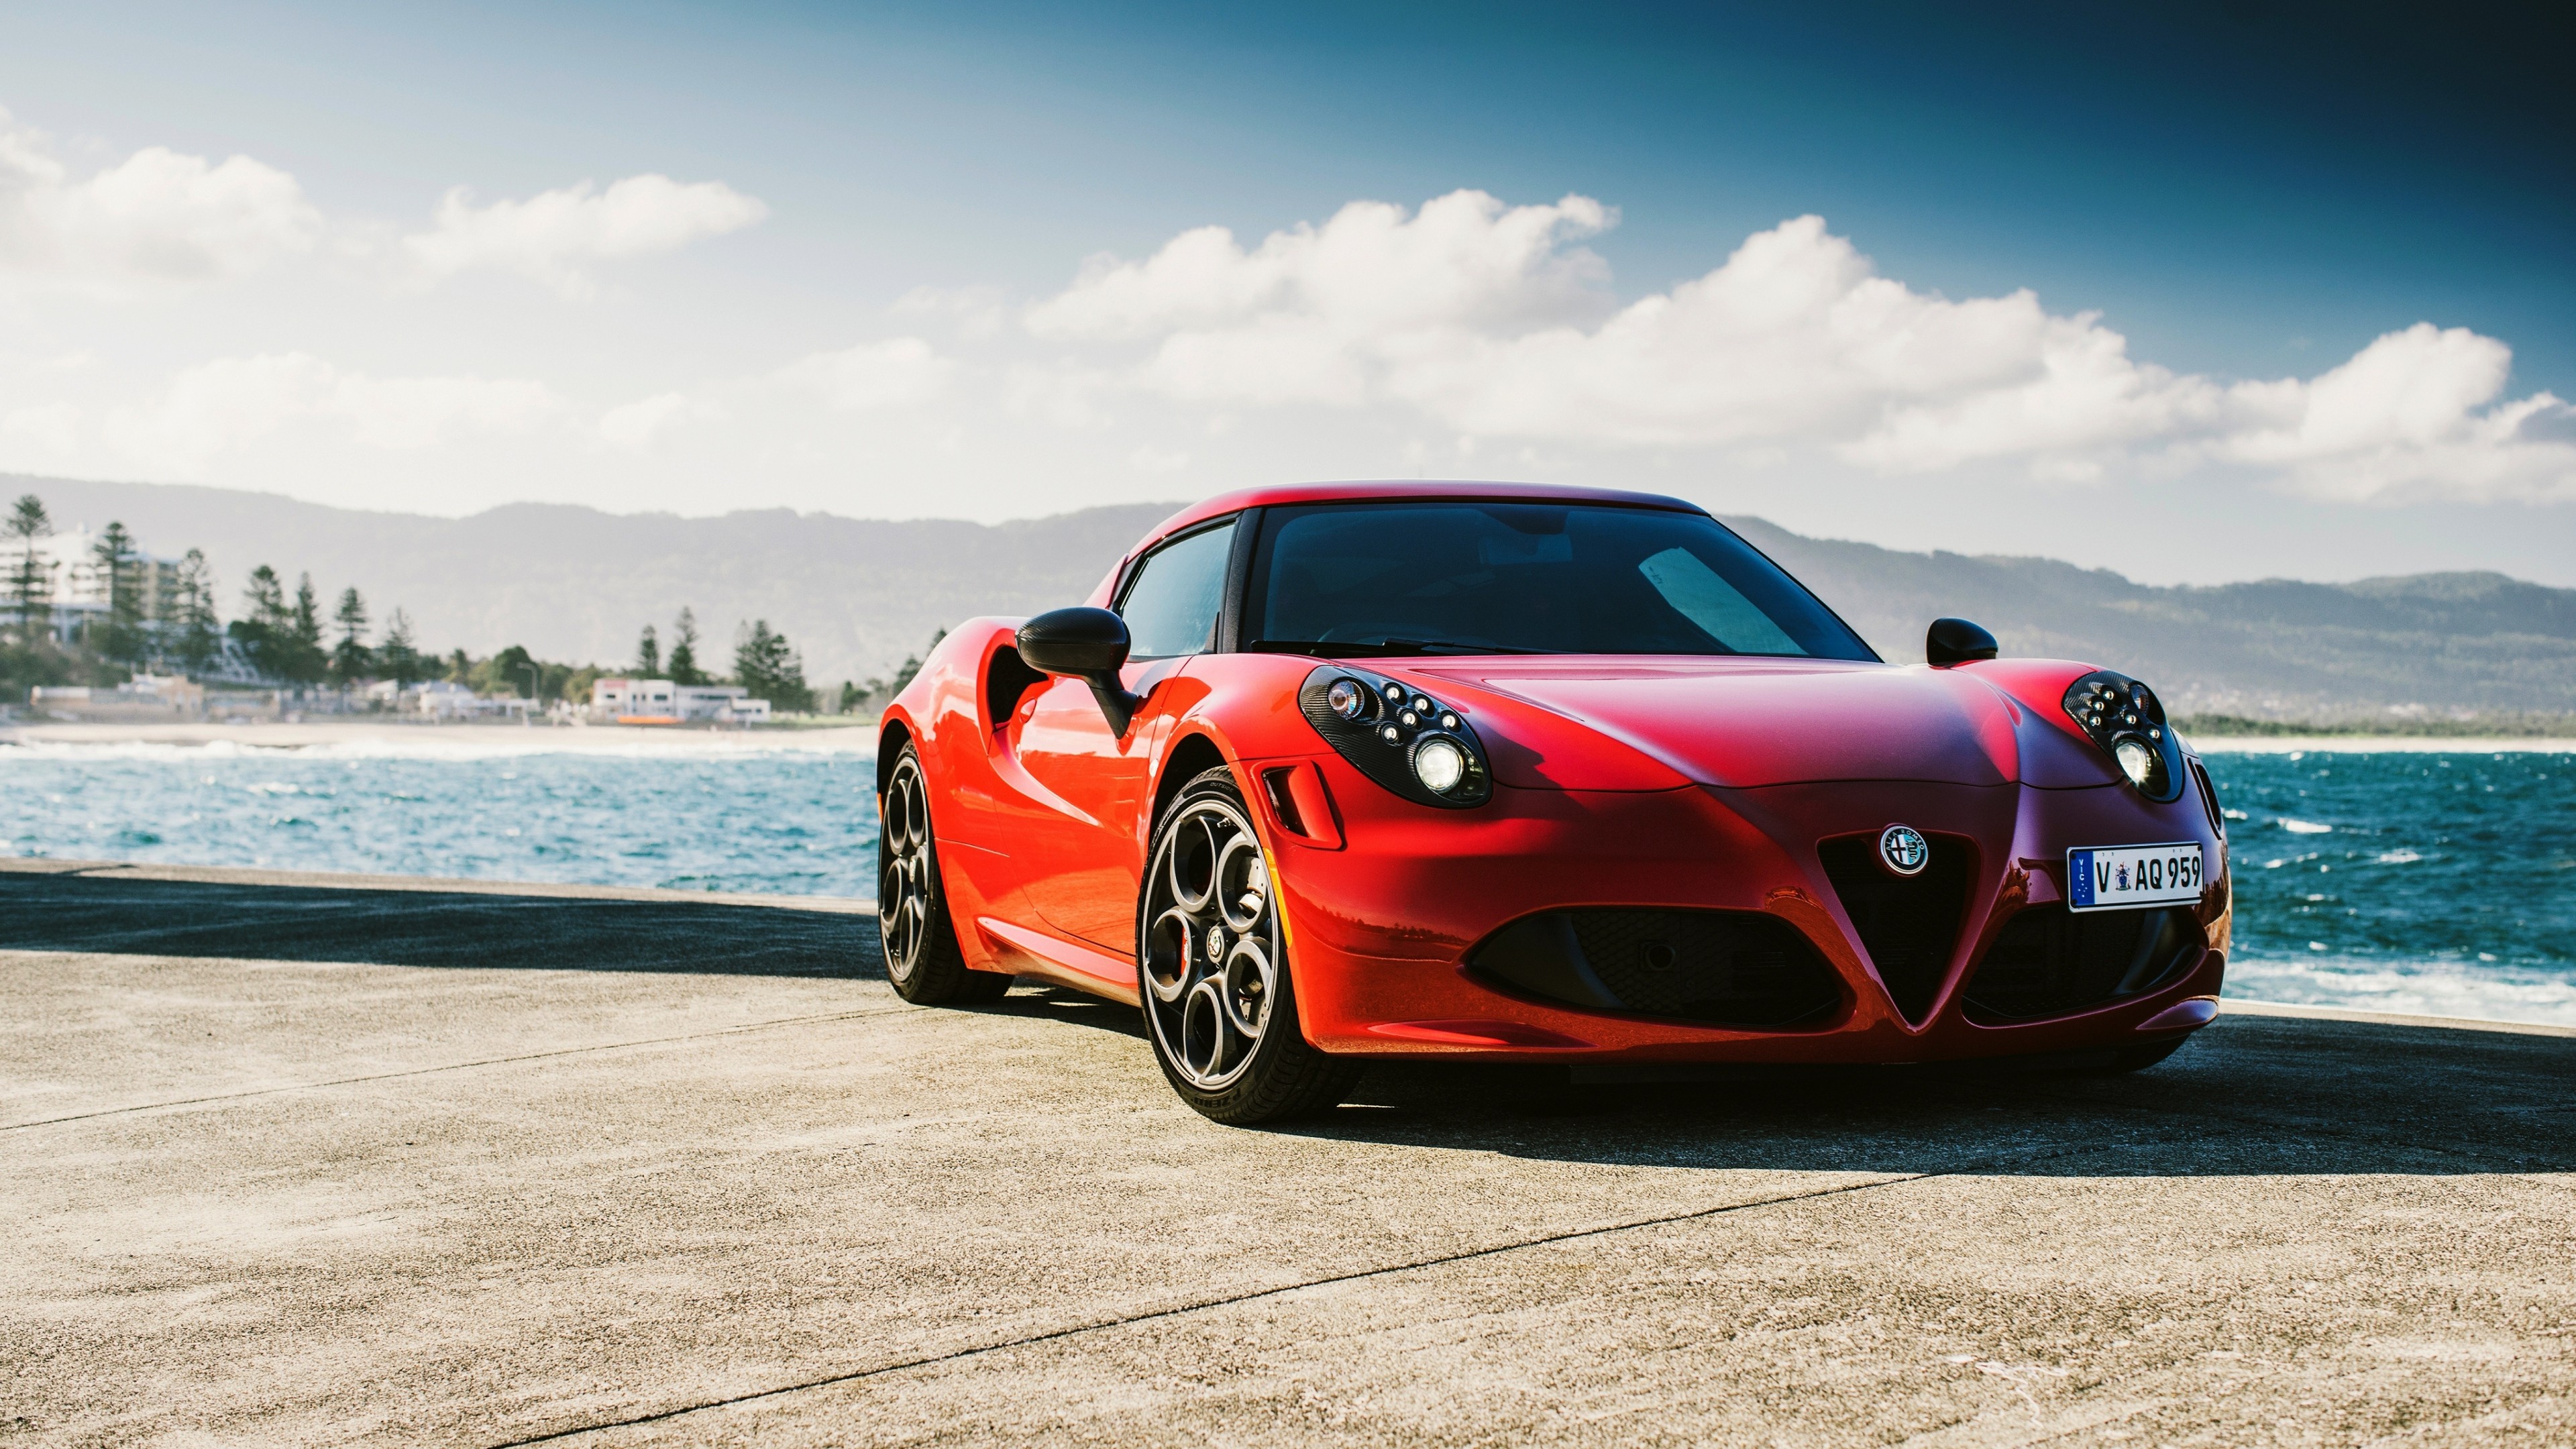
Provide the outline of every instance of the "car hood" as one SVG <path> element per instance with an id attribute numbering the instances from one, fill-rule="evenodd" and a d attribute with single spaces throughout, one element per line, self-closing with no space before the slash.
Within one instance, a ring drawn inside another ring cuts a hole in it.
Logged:
<path id="1" fill-rule="evenodd" d="M 1489 745 L 1498 783 L 1525 788 L 1652 790 L 1694 784 L 1749 787 L 1823 781 L 1894 780 L 1989 786 L 2018 782 L 2059 788 L 2113 783 L 2109 765 L 2088 744 L 2049 724 L 1997 686 L 1966 672 L 1884 664 L 1772 659 L 1612 660 L 1555 657 L 1445 662 L 1404 669 L 1435 690 L 1444 685 L 1468 708 Z"/>

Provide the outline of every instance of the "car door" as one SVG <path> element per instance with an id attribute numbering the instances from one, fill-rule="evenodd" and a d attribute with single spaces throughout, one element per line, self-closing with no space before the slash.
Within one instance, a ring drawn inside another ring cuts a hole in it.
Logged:
<path id="1" fill-rule="evenodd" d="M 1132 648 L 1123 681 L 1147 699 L 1123 736 L 1114 736 L 1085 683 L 1059 678 L 1031 692 L 1005 733 L 1006 743 L 1031 781 L 1044 790 L 1023 830 L 1021 874 L 1031 904 L 1050 926 L 1124 955 L 1133 952 L 1133 918 L 1147 846 L 1139 822 L 1149 800 L 1151 762 L 1171 724 L 1170 691 L 1154 688 L 1213 643 L 1222 609 L 1234 541 L 1235 519 L 1226 519 L 1160 544 L 1132 573 L 1116 608 L 1128 624 Z"/>

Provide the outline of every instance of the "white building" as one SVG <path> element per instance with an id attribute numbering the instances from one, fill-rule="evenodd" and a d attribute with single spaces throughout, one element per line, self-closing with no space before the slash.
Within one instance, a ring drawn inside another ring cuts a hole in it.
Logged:
<path id="1" fill-rule="evenodd" d="M 666 679 L 613 677 L 600 679 L 594 683 L 591 713 L 596 720 L 626 724 L 669 725 L 699 722 L 750 724 L 770 719 L 769 701 L 750 697 L 742 686 L 680 685 Z"/>
<path id="2" fill-rule="evenodd" d="M 128 683 L 114 687 L 40 686 L 30 690 L 30 708 L 64 717 L 137 718 L 191 718 L 205 713 L 206 693 L 202 686 L 179 676 L 159 676 L 146 673 L 134 676 Z"/>
<path id="3" fill-rule="evenodd" d="M 52 630 L 57 640 L 67 646 L 77 641 L 83 629 L 106 618 L 110 610 L 110 580 L 93 553 L 98 537 L 85 526 L 75 526 L 34 541 L 36 552 L 51 578 Z M 147 625 L 168 615 L 177 596 L 179 560 L 137 553 L 130 557 L 129 583 L 138 591 L 138 612 Z M 0 550 L 0 566 L 13 576 L 20 558 L 15 546 Z"/>
<path id="4" fill-rule="evenodd" d="M 387 689 L 388 681 L 370 687 L 370 697 L 389 699 L 397 710 L 414 711 L 433 721 L 460 721 L 487 718 L 527 718 L 539 706 L 536 701 L 520 696 L 479 696 L 466 686 L 447 680 L 426 681 L 398 692 Z"/>

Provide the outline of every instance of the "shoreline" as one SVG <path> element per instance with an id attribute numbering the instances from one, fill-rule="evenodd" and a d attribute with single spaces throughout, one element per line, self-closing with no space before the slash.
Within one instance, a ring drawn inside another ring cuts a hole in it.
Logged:
<path id="1" fill-rule="evenodd" d="M 0 747 L 23 745 L 208 747 L 222 745 L 260 749 L 297 750 L 334 746 L 423 747 L 462 754 L 601 753 L 874 753 L 877 733 L 869 724 L 754 730 L 612 725 L 533 725 L 494 723 L 409 723 L 388 719 L 337 719 L 294 722 L 90 722 L 0 723 Z"/>
<path id="2" fill-rule="evenodd" d="M 874 752 L 877 734 L 872 724 L 733 730 L 613 725 L 530 725 L 495 723 L 416 723 L 385 719 L 333 719 L 296 722 L 0 722 L 0 745 L 164 745 L 181 747 L 226 744 L 256 748 L 295 749 L 337 745 L 435 745 L 459 747 L 460 753 L 703 752 Z M 2517 736 L 2422 736 L 2406 735 L 2226 736 L 2188 736 L 2201 753 L 2576 753 L 2576 738 Z"/>
<path id="3" fill-rule="evenodd" d="M 2576 752 L 2576 739 L 2532 736 L 2415 736 L 2411 735 L 2203 736 L 2184 733 L 2183 737 L 2199 753 L 2567 753 Z"/>

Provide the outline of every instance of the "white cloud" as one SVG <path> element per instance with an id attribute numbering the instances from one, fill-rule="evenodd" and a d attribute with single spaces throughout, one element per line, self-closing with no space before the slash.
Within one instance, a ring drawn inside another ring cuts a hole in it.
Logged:
<path id="1" fill-rule="evenodd" d="M 768 206 L 719 182 L 680 183 L 656 173 L 622 179 L 599 191 L 589 182 L 544 192 L 523 201 L 502 200 L 477 208 L 464 187 L 449 190 L 436 211 L 434 230 L 406 237 L 403 243 L 426 278 L 443 278 L 475 267 L 491 267 L 531 277 L 572 296 L 587 296 L 593 288 L 584 264 L 659 253 L 751 226 L 768 216 Z"/>
<path id="2" fill-rule="evenodd" d="M 0 273 L 113 290 L 139 282 L 184 284 L 246 275 L 277 258 L 311 251 L 323 221 L 289 174 L 239 154 L 218 163 L 155 146 L 141 150 L 116 165 L 77 181 L 39 134 L 12 126 L 6 110 L 0 110 Z"/>
<path id="3" fill-rule="evenodd" d="M 918 286 L 906 291 L 889 309 L 898 316 L 950 318 L 960 336 L 969 340 L 985 340 L 1000 333 L 1005 319 L 1002 290 L 997 287 L 979 285 L 957 288 Z"/>
<path id="4" fill-rule="evenodd" d="M 1380 390 L 1383 371 L 1393 355 L 1439 349 L 1453 339 L 1598 313 L 1607 269 L 1596 255 L 1564 244 L 1613 224 L 1610 208 L 1572 195 L 1553 205 L 1510 207 L 1483 192 L 1461 191 L 1431 201 L 1409 217 L 1400 206 L 1352 202 L 1323 224 L 1278 231 L 1247 252 L 1224 227 L 1186 231 L 1141 264 L 1095 256 L 1069 290 L 1028 310 L 1025 325 L 1040 338 L 1067 341 L 1160 340 L 1143 373 L 1151 386 L 1172 396 L 1206 401 L 1364 403 Z"/>
<path id="5" fill-rule="evenodd" d="M 830 352 L 812 354 L 777 371 L 773 380 L 791 389 L 809 393 L 835 411 L 913 407 L 935 400 L 948 390 L 960 367 L 957 362 L 938 353 L 928 342 L 916 337 L 901 337 Z"/>
<path id="6" fill-rule="evenodd" d="M 1407 214 L 1383 203 L 1351 203 L 1324 224 L 1279 231 L 1248 250 L 1221 227 L 1184 232 L 1142 263 L 1092 258 L 1067 290 L 1026 310 L 1026 328 L 1039 339 L 1125 355 L 1125 385 L 1200 404 L 1406 406 L 1465 436 L 1618 449 L 1806 447 L 1884 473 L 1930 473 L 2006 459 L 2041 481 L 2085 482 L 2149 464 L 2215 462 L 2258 469 L 2308 493 L 2350 500 L 2576 498 L 2576 431 L 2568 405 L 2548 394 L 2503 401 L 2511 354 L 2500 341 L 2423 324 L 2388 336 L 2318 378 L 2230 384 L 2137 361 L 2097 314 L 2050 314 L 2030 291 L 1955 301 L 1879 275 L 1867 257 L 1811 215 L 1753 235 L 1709 274 L 1620 306 L 1608 294 L 1600 258 L 1569 243 L 1615 223 L 1611 209 L 1576 195 L 1550 206 L 1510 207 L 1480 192 L 1454 192 Z"/>
<path id="7" fill-rule="evenodd" d="M 2576 409 L 2546 391 L 2515 401 L 2501 401 L 2510 372 L 2510 351 L 2503 343 L 2459 328 L 2440 329 L 2421 323 L 2377 338 L 2349 361 L 2313 379 L 2240 384 L 2229 390 L 2234 425 L 2208 449 L 2217 458 L 2283 468 L 2300 492 L 2343 501 L 2401 500 L 2432 497 L 2576 500 Z"/>
<path id="8" fill-rule="evenodd" d="M 324 420 L 344 425 L 355 442 L 378 449 L 420 449 L 463 434 L 524 432 L 545 422 L 561 405 L 542 382 L 472 377 L 377 378 L 344 370 L 309 354 L 291 353 L 220 359 L 178 372 L 161 397 L 149 405 L 115 410 L 108 417 L 109 430 L 134 455 L 192 471 L 217 454 L 240 450 L 301 421 Z"/>
<path id="9" fill-rule="evenodd" d="M 0 437 L 25 441 L 53 454 L 70 454 L 78 447 L 81 433 L 79 410 L 66 402 L 25 405 L 0 415 Z"/>
<path id="10" fill-rule="evenodd" d="M 720 419 L 727 414 L 713 403 L 679 392 L 666 392 L 608 410 L 601 418 L 597 430 L 602 441 L 614 448 L 637 453 L 648 452 L 674 428 L 691 420 Z"/>

